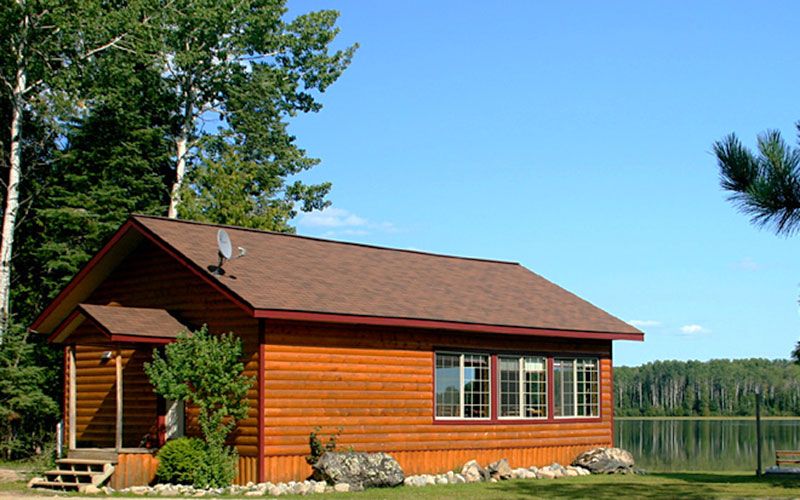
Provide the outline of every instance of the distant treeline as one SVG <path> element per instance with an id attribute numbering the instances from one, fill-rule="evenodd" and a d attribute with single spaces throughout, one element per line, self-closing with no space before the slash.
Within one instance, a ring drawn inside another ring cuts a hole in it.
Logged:
<path id="1" fill-rule="evenodd" d="M 615 413 L 619 416 L 734 416 L 755 415 L 755 388 L 761 386 L 763 397 L 762 414 L 783 416 L 790 415 L 800 415 L 800 367 L 789 360 L 743 359 L 737 360 L 685 361 L 660 361 L 648 363 L 637 367 L 614 367 Z"/>

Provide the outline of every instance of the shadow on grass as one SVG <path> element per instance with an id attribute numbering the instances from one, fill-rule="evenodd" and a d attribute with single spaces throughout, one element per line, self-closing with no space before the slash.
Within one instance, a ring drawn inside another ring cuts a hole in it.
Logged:
<path id="1" fill-rule="evenodd" d="M 506 483 L 498 483 L 491 490 L 502 494 L 503 498 L 583 498 L 620 500 L 624 498 L 666 498 L 703 499 L 713 497 L 761 497 L 800 496 L 800 478 L 780 476 L 767 476 L 760 478 L 748 473 L 735 474 L 695 473 L 657 473 L 641 476 L 621 476 L 584 480 L 580 478 L 572 478 L 568 480 L 542 481 L 514 481 Z"/>
<path id="2" fill-rule="evenodd" d="M 649 476 L 667 478 L 673 480 L 684 481 L 690 483 L 723 484 L 752 485 L 755 487 L 776 487 L 783 488 L 800 489 L 800 475 L 792 475 L 788 474 L 778 475 L 765 475 L 759 478 L 753 473 L 724 474 L 706 473 L 676 472 L 669 473 L 653 473 Z"/>

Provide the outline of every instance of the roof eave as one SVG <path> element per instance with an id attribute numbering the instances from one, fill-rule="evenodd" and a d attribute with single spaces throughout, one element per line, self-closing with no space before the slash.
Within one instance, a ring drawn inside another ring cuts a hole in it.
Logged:
<path id="1" fill-rule="evenodd" d="M 469 323 L 423 319 L 387 317 L 285 310 L 259 309 L 255 311 L 255 318 L 358 325 L 403 327 L 408 328 L 435 329 L 476 333 L 482 333 L 579 339 L 644 341 L 644 332 L 603 332 L 512 326 Z"/>

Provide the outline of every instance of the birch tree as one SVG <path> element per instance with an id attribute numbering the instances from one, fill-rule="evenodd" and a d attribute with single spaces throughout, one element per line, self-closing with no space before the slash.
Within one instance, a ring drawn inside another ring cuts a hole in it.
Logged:
<path id="1" fill-rule="evenodd" d="M 76 101 L 66 98 L 75 73 L 108 49 L 125 49 L 130 32 L 122 27 L 129 27 L 131 12 L 125 9 L 111 9 L 97 1 L 19 0 L 2 0 L 0 19 L 3 35 L 0 39 L 0 83 L 4 105 L 10 110 L 3 146 L 3 166 L 6 171 L 3 216 L 0 232 L 0 343 L 9 326 L 11 311 L 10 303 L 12 264 L 15 236 L 20 210 L 20 192 L 29 168 L 23 163 L 24 127 L 26 116 L 33 115 L 41 122 L 57 123 L 57 110 L 74 105 Z"/>
<path id="2" fill-rule="evenodd" d="M 316 97 L 338 78 L 350 63 L 356 45 L 333 52 L 330 47 L 338 33 L 335 23 L 338 17 L 336 11 L 321 11 L 304 14 L 285 22 L 285 0 L 174 0 L 161 5 L 162 19 L 153 37 L 158 47 L 158 63 L 175 96 L 178 131 L 174 137 L 175 167 L 167 216 L 174 218 L 181 215 L 196 219 L 215 219 L 214 211 L 208 211 L 207 185 L 201 182 L 217 170 L 203 159 L 233 158 L 249 173 L 232 186 L 243 204 L 256 199 L 254 206 L 274 205 L 276 197 L 292 206 L 299 201 L 309 210 L 320 205 L 328 189 L 327 185 L 307 186 L 297 182 L 286 187 L 284 179 L 319 163 L 297 146 L 287 130 L 286 119 L 299 113 L 314 112 L 322 108 Z M 213 168 L 195 177 L 199 184 L 186 186 L 187 175 L 205 165 Z M 182 198 L 197 198 L 181 213 Z M 227 147 L 232 154 L 221 154 Z"/>

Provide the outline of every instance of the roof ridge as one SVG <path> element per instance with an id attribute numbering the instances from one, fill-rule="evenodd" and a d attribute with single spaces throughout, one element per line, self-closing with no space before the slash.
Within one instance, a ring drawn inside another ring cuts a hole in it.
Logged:
<path id="1" fill-rule="evenodd" d="M 491 263 L 513 265 L 524 267 L 519 262 L 485 258 L 461 256 L 418 250 L 397 248 L 371 244 L 337 240 L 318 237 L 273 231 L 226 224 L 204 223 L 206 222 L 170 218 L 162 216 L 139 214 L 131 214 L 130 218 L 139 219 L 151 219 L 174 223 L 181 223 L 202 226 L 224 228 L 263 234 L 286 237 L 290 237 L 329 243 L 396 252 L 402 252 L 435 257 Z"/>

